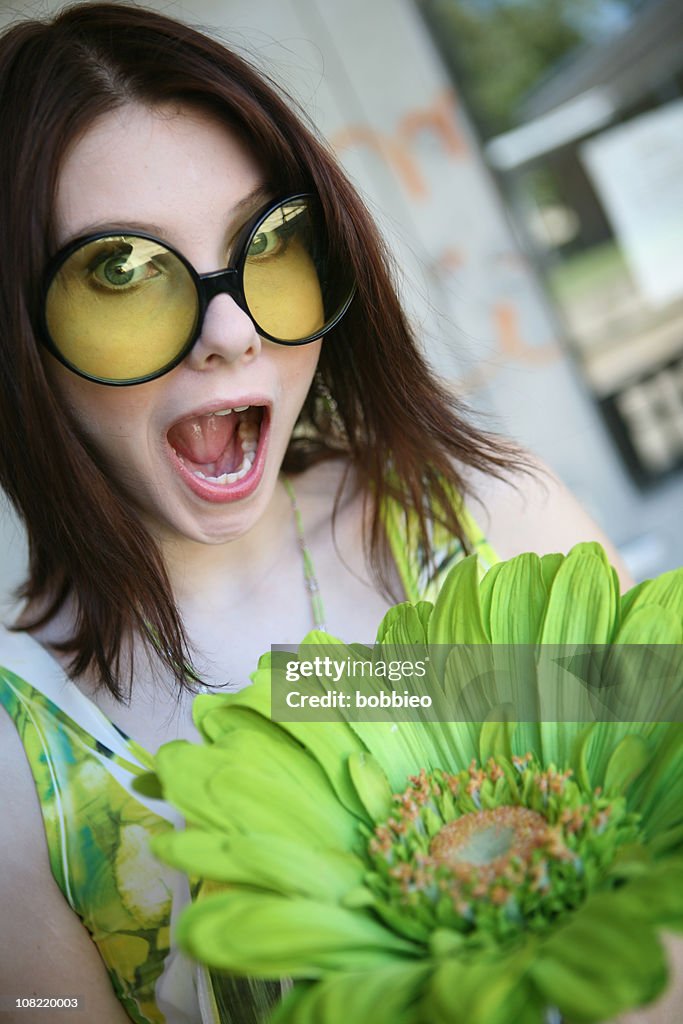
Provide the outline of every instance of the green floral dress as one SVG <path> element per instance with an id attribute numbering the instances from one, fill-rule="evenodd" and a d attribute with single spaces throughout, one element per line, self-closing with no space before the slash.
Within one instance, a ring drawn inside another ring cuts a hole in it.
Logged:
<path id="1" fill-rule="evenodd" d="M 206 973 L 193 967 L 171 943 L 171 921 L 191 896 L 185 878 L 150 857 L 149 838 L 182 823 L 165 802 L 141 795 L 132 789 L 134 778 L 153 767 L 151 755 L 118 729 L 67 677 L 53 658 L 30 636 L 0 629 L 0 702 L 16 725 L 30 765 L 41 806 L 52 873 L 67 902 L 80 917 L 100 951 L 118 998 L 135 1024 L 192 1024 L 219 1019 L 223 1024 L 251 1024 L 260 1020 L 281 994 L 281 986 L 221 977 L 209 985 Z M 433 527 L 436 571 L 431 570 L 419 545 L 411 541 L 414 532 L 399 506 L 388 502 L 385 521 L 392 551 L 408 600 L 433 597 L 446 573 L 463 555 L 461 544 L 437 524 Z M 483 569 L 497 560 L 473 519 L 464 511 L 465 526 Z"/>
<path id="2" fill-rule="evenodd" d="M 176 875 L 151 859 L 148 848 L 150 837 L 178 825 L 179 819 L 163 801 L 148 799 L 133 793 L 132 780 L 152 766 L 152 758 L 133 741 L 120 732 L 64 674 L 56 662 L 30 636 L 0 630 L 0 703 L 14 720 L 32 771 L 42 812 L 52 873 L 67 902 L 81 919 L 94 940 L 107 967 L 117 995 L 132 1020 L 140 1024 L 164 1024 L 170 1020 L 190 1024 L 199 1020 L 192 988 L 192 967 L 171 952 L 170 925 L 174 906 L 190 899 L 186 884 Z M 189 986 L 192 1000 L 183 992 Z"/>

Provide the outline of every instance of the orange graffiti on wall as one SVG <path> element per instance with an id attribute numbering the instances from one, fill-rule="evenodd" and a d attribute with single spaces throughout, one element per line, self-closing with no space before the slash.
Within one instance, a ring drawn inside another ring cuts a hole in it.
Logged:
<path id="1" fill-rule="evenodd" d="M 330 142 L 338 152 L 355 147 L 366 147 L 385 160 L 397 175 L 409 194 L 414 198 L 423 199 L 428 195 L 428 186 L 420 169 L 414 152 L 416 137 L 424 132 L 430 133 L 438 139 L 445 154 L 451 159 L 462 159 L 468 155 L 468 147 L 458 121 L 457 100 L 452 90 L 448 89 L 438 94 L 430 105 L 408 111 L 400 118 L 393 133 L 387 134 L 367 125 L 350 125 L 333 135 Z"/>
<path id="2" fill-rule="evenodd" d="M 452 90 L 448 89 L 436 95 L 431 104 L 405 112 L 398 121 L 393 132 L 383 132 L 369 125 L 351 124 L 331 137 L 331 143 L 338 153 L 356 147 L 366 148 L 388 164 L 412 199 L 423 200 L 429 196 L 429 187 L 419 165 L 416 139 L 422 133 L 429 133 L 437 139 L 444 154 L 452 161 L 470 158 L 469 148 L 458 115 L 458 100 Z M 493 304 L 492 311 L 496 345 L 495 350 L 470 373 L 459 379 L 456 385 L 459 391 L 472 391 L 484 386 L 498 373 L 504 364 L 512 362 L 540 365 L 562 358 L 562 351 L 555 341 L 536 347 L 525 341 L 519 322 L 519 310 L 512 302 L 501 301 Z M 446 248 L 437 261 L 438 269 L 447 273 L 459 270 L 467 260 L 465 253 L 455 248 Z"/>

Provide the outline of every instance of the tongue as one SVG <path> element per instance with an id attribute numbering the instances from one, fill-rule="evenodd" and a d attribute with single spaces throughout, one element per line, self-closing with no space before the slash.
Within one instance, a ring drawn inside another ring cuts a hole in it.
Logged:
<path id="1" fill-rule="evenodd" d="M 233 414 L 223 416 L 210 416 L 192 417 L 174 425 L 168 433 L 169 441 L 179 454 L 195 463 L 203 465 L 216 462 L 225 450 L 235 433 L 239 417 Z"/>

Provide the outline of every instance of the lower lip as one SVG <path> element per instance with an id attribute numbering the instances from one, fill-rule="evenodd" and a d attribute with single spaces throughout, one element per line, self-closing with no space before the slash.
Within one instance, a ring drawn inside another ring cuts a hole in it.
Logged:
<path id="1" fill-rule="evenodd" d="M 212 483 L 194 474 L 181 460 L 169 444 L 169 449 L 174 470 L 194 493 L 205 501 L 218 504 L 238 501 L 251 495 L 259 485 L 265 469 L 266 453 L 270 427 L 270 414 L 264 410 L 259 432 L 259 439 L 254 461 L 248 473 L 239 480 L 224 484 Z"/>

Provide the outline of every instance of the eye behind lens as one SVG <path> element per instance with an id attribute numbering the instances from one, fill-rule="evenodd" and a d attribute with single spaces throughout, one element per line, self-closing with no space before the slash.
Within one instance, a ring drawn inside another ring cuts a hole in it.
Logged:
<path id="1" fill-rule="evenodd" d="M 286 344 L 302 344 L 319 337 L 336 324 L 349 306 L 354 290 L 353 282 L 343 281 L 343 274 L 331 271 L 337 262 L 332 257 L 324 218 L 319 200 L 313 194 L 289 198 L 270 208 L 258 219 L 245 243 L 242 277 L 243 292 L 248 309 L 260 332 L 270 339 Z"/>
<path id="2" fill-rule="evenodd" d="M 67 251 L 56 265 L 49 280 L 44 306 L 44 326 L 50 348 L 64 364 L 88 379 L 113 384 L 139 383 L 164 373 L 179 361 L 195 333 L 199 314 L 199 301 L 193 274 L 181 257 L 159 240 L 147 236 L 118 235 L 89 238 Z"/>

